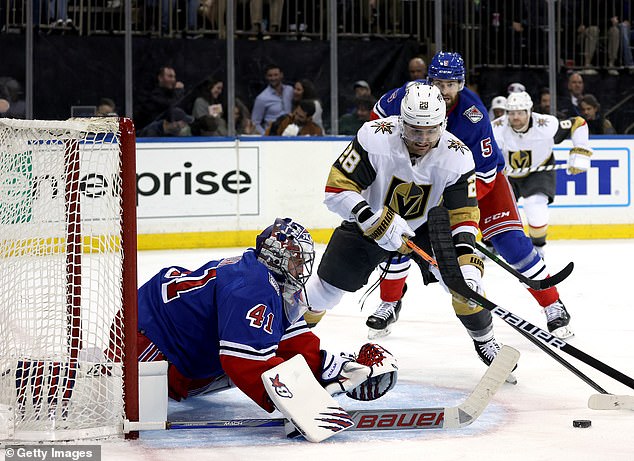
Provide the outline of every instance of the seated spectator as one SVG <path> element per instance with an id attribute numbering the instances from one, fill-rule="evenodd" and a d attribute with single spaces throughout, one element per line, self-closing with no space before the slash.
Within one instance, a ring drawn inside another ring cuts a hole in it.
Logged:
<path id="1" fill-rule="evenodd" d="M 95 113 L 96 116 L 117 116 L 116 109 L 116 105 L 112 99 L 108 98 L 101 98 L 97 106 Z"/>
<path id="2" fill-rule="evenodd" d="M 582 116 L 587 122 L 589 130 L 589 134 L 616 134 L 616 131 L 609 120 L 601 115 L 600 112 L 601 107 L 596 97 L 591 94 L 585 94 L 578 101 L 579 106 Z"/>
<path id="3" fill-rule="evenodd" d="M 349 114 L 353 114 L 356 109 L 356 99 L 360 97 L 368 96 L 373 97 L 372 95 L 371 88 L 367 81 L 363 80 L 360 80 L 353 83 L 353 94 L 343 94 L 343 104 L 339 107 L 344 107 L 345 109 L 344 113 Z"/>
<path id="4" fill-rule="evenodd" d="M 562 100 L 558 104 L 558 106 L 566 118 L 581 116 L 581 113 L 578 106 L 578 101 L 584 93 L 584 81 L 582 75 L 578 72 L 572 72 L 569 76 L 567 82 L 568 95 L 563 96 Z"/>
<path id="5" fill-rule="evenodd" d="M 367 95 L 355 99 L 356 109 L 352 114 L 344 114 L 339 120 L 339 134 L 344 135 L 355 135 L 364 123 L 370 120 L 370 115 L 376 101 L 372 96 L 368 96 Z"/>
<path id="6" fill-rule="evenodd" d="M 4 98 L 0 97 L 0 117 L 5 117 L 5 115 L 9 110 L 10 108 L 10 104 L 8 100 Z"/>
<path id="7" fill-rule="evenodd" d="M 266 131 L 266 135 L 271 136 L 322 136 L 324 131 L 312 121 L 312 117 L 315 111 L 315 105 L 313 101 L 307 100 L 301 100 L 292 113 L 281 116 L 272 123 Z"/>
<path id="8" fill-rule="evenodd" d="M 284 75 L 280 67 L 275 64 L 268 64 L 265 69 L 265 77 L 268 84 L 266 88 L 258 94 L 255 100 L 252 111 L 252 120 L 259 134 L 264 134 L 267 127 L 280 116 L 288 114 L 292 111 L 293 88 L 289 85 L 283 84 Z"/>
<path id="9" fill-rule="evenodd" d="M 507 98 L 503 96 L 497 96 L 492 99 L 491 106 L 489 110 L 489 116 L 491 120 L 493 120 L 504 115 L 506 112 L 506 104 Z"/>
<path id="10" fill-rule="evenodd" d="M 517 82 L 515 82 L 508 85 L 507 90 L 508 94 L 515 93 L 523 92 L 526 91 L 525 85 L 522 85 L 524 84 Z"/>
<path id="11" fill-rule="evenodd" d="M 549 88 L 544 88 L 540 89 L 539 101 L 540 102 L 533 107 L 533 111 L 538 113 L 545 114 L 550 114 L 551 98 L 550 92 Z M 558 119 L 562 119 L 566 118 L 565 114 L 558 110 L 555 115 Z"/>
<path id="12" fill-rule="evenodd" d="M 301 79 L 295 83 L 293 91 L 293 105 L 296 106 L 302 99 L 314 101 L 315 105 L 315 113 L 313 116 L 313 120 L 324 132 L 322 117 L 323 110 L 315 86 L 311 80 L 307 79 Z"/>
<path id="13" fill-rule="evenodd" d="M 190 124 L 191 130 L 191 134 L 194 136 L 227 136 L 227 129 L 226 122 L 219 117 L 212 115 L 205 115 L 196 119 Z"/>
<path id="14" fill-rule="evenodd" d="M 249 110 L 245 104 L 238 97 L 235 100 L 234 116 L 235 114 L 235 133 L 237 136 L 246 135 L 257 135 L 258 133 L 254 124 L 251 119 L 251 115 Z"/>
<path id="15" fill-rule="evenodd" d="M 410 81 L 419 80 L 425 79 L 427 72 L 427 66 L 422 56 L 415 56 L 409 60 L 408 66 L 409 78 Z"/>
<path id="16" fill-rule="evenodd" d="M 154 121 L 171 107 L 175 106 L 184 95 L 184 84 L 176 79 L 176 73 L 173 67 L 168 66 L 160 67 L 157 77 L 157 84 L 147 97 L 140 97 L 141 101 L 136 111 L 134 120 L 137 127 L 142 127 Z"/>
<path id="17" fill-rule="evenodd" d="M 187 114 L 180 108 L 171 108 L 166 111 L 163 117 L 151 123 L 141 130 L 138 134 L 139 137 L 150 137 L 191 136 L 192 134 L 190 124 L 194 121 L 192 117 Z"/>
<path id="18" fill-rule="evenodd" d="M 203 86 L 201 95 L 195 99 L 193 106 L 192 115 L 195 121 L 201 121 L 192 126 L 194 136 L 200 130 L 205 132 L 204 136 L 226 136 L 228 132 L 227 127 L 227 123 L 224 116 L 224 111 L 221 96 L 223 89 L 223 81 L 217 78 L 211 78 Z"/>
<path id="19" fill-rule="evenodd" d="M 11 77 L 0 77 L 0 98 L 4 99 L 8 105 L 7 109 L 3 114 L 1 111 L 3 117 L 7 118 L 26 119 L 26 102 L 24 98 L 21 84 L 15 79 Z"/>

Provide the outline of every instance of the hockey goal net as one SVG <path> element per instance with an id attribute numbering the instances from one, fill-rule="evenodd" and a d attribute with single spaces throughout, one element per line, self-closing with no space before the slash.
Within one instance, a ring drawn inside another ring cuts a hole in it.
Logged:
<path id="1" fill-rule="evenodd" d="M 138 413 L 136 350 L 136 196 L 134 127 L 129 119 L 91 118 L 61 121 L 16 120 L 0 119 L 0 440 L 69 440 L 122 434 L 124 419 L 136 420 Z M 122 328 L 111 328 L 118 317 L 123 318 Z M 108 353 L 115 347 L 117 354 Z"/>

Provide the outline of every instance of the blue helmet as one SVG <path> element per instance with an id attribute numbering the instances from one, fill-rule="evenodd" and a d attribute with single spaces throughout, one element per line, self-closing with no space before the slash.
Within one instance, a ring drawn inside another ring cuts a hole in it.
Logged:
<path id="1" fill-rule="evenodd" d="M 465 70 L 464 61 L 461 55 L 456 52 L 444 52 L 440 51 L 434 55 L 428 68 L 428 79 L 455 80 L 464 82 L 465 78 Z"/>

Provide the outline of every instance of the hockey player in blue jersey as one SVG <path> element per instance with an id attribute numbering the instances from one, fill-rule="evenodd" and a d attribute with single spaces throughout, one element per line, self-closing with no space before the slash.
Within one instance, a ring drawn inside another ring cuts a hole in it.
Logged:
<path id="1" fill-rule="evenodd" d="M 263 380 L 263 373 L 275 368 L 298 355 L 302 355 L 314 377 L 310 379 L 318 383 L 332 395 L 345 392 L 352 397 L 363 401 L 378 398 L 394 386 L 396 378 L 396 362 L 389 352 L 374 344 L 364 344 L 358 356 L 351 354 L 333 354 L 320 349 L 320 341 L 308 328 L 302 316 L 307 308 L 305 301 L 305 285 L 312 272 L 314 257 L 313 239 L 305 228 L 289 218 L 278 219 L 256 238 L 256 249 L 249 249 L 239 256 L 210 261 L 193 271 L 177 266 L 165 267 L 138 290 L 138 345 L 139 361 L 168 360 L 168 395 L 176 400 L 236 386 L 264 409 L 271 412 L 275 407 Z M 284 414 L 291 419 L 297 416 Z M 121 351 L 110 350 L 115 355 Z"/>
<path id="2" fill-rule="evenodd" d="M 524 231 L 513 193 L 508 180 L 502 173 L 505 163 L 503 155 L 496 143 L 486 108 L 479 97 L 465 86 L 465 74 L 464 61 L 458 52 L 438 52 L 431 60 L 428 70 L 428 81 L 440 89 L 447 107 L 447 128 L 471 149 L 475 163 L 477 195 L 480 212 L 480 229 L 483 239 L 490 242 L 502 257 L 523 275 L 535 279 L 543 279 L 549 275 L 543 260 Z M 389 264 L 386 277 L 381 283 L 381 303 L 376 311 L 367 321 L 372 337 L 380 337 L 389 325 L 398 319 L 405 282 L 411 262 L 407 256 L 397 255 Z M 568 327 L 570 316 L 560 299 L 557 287 L 539 291 L 527 288 L 543 309 L 547 322 L 548 330 L 563 339 L 572 335 Z M 376 119 L 398 114 L 407 84 L 402 87 L 388 91 L 376 102 L 371 119 Z M 476 343 L 476 351 L 486 347 Z"/>

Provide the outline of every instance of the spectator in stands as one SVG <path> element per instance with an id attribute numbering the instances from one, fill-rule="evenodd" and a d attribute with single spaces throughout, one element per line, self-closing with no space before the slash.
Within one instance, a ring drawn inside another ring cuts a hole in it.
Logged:
<path id="1" fill-rule="evenodd" d="M 255 125 L 251 119 L 251 115 L 249 110 L 242 100 L 236 97 L 235 102 L 234 114 L 235 116 L 235 132 L 237 136 L 246 135 L 258 135 Z"/>
<path id="2" fill-rule="evenodd" d="M 359 80 L 353 83 L 353 94 L 343 94 L 343 105 L 339 107 L 343 107 L 346 110 L 342 113 L 349 114 L 353 114 L 356 110 L 356 102 L 357 98 L 368 96 L 373 97 L 370 86 L 367 81 L 363 80 Z"/>
<path id="3" fill-rule="evenodd" d="M 250 5 L 250 14 L 252 26 L 251 33 L 261 38 L 265 32 L 263 22 L 263 0 L 251 0 Z M 269 15 L 270 33 L 277 34 L 281 29 L 281 24 L 284 0 L 268 0 L 269 6 Z"/>
<path id="4" fill-rule="evenodd" d="M 497 96 L 492 99 L 491 104 L 489 111 L 489 116 L 491 120 L 493 120 L 500 117 L 506 113 L 506 104 L 507 98 L 503 96 Z"/>
<path id="5" fill-rule="evenodd" d="M 137 127 L 143 127 L 162 116 L 170 107 L 174 107 L 184 95 L 184 84 L 176 79 L 176 73 L 173 67 L 169 66 L 160 67 L 157 77 L 157 85 L 146 99 L 141 104 L 135 116 L 135 123 Z"/>
<path id="6" fill-rule="evenodd" d="M 301 100 L 291 113 L 283 115 L 274 121 L 269 127 L 266 132 L 266 136 L 322 136 L 324 131 L 311 120 L 315 112 L 315 105 L 313 101 L 309 100 Z"/>
<path id="7" fill-rule="evenodd" d="M 425 79 L 427 72 L 427 66 L 422 56 L 415 56 L 409 60 L 408 66 L 409 78 L 410 81 L 419 80 Z"/>
<path id="8" fill-rule="evenodd" d="M 583 118 L 586 120 L 589 130 L 589 134 L 616 134 L 616 131 L 610 121 L 600 114 L 601 107 L 595 96 L 591 94 L 586 94 L 579 98 L 578 104 Z"/>
<path id="9" fill-rule="evenodd" d="M 70 27 L 73 25 L 73 21 L 70 18 L 69 20 L 67 11 L 68 7 L 68 0 L 48 0 L 48 16 L 49 24 L 55 27 Z"/>
<path id="10" fill-rule="evenodd" d="M 268 64 L 265 69 L 265 77 L 268 83 L 267 87 L 256 97 L 252 112 L 252 120 L 259 134 L 264 134 L 268 126 L 280 116 L 291 113 L 292 109 L 293 91 L 293 87 L 289 85 L 283 84 L 284 75 L 280 67 L 275 64 Z"/>
<path id="11" fill-rule="evenodd" d="M 116 105 L 111 98 L 101 98 L 96 108 L 95 115 L 98 116 L 117 116 L 116 109 Z"/>
<path id="12" fill-rule="evenodd" d="M 366 95 L 355 99 L 356 107 L 355 111 L 351 114 L 344 114 L 339 120 L 339 134 L 344 135 L 356 135 L 357 132 L 365 122 L 369 121 L 372 109 L 377 101 L 371 96 Z"/>
<path id="13" fill-rule="evenodd" d="M 523 92 L 526 91 L 525 85 L 522 85 L 524 84 L 517 82 L 515 82 L 508 85 L 507 90 L 508 94 L 515 93 Z"/>
<path id="14" fill-rule="evenodd" d="M 314 101 L 315 105 L 315 113 L 312 118 L 313 122 L 319 126 L 324 131 L 322 116 L 323 110 L 315 86 L 311 80 L 307 79 L 302 79 L 295 82 L 293 93 L 293 104 L 294 108 L 302 99 Z"/>
<path id="15" fill-rule="evenodd" d="M 601 32 L 600 27 L 605 27 L 607 34 L 607 48 L 609 75 L 618 75 L 618 71 L 614 67 L 618 55 L 620 36 L 619 38 L 618 21 L 619 8 L 614 1 L 596 0 L 586 0 L 578 6 L 581 13 L 582 22 L 577 28 L 578 38 L 578 42 L 583 44 L 582 48 L 584 60 L 583 64 L 584 69 L 579 72 L 586 75 L 596 75 L 597 71 L 592 66 Z"/>
<path id="16" fill-rule="evenodd" d="M 614 69 L 615 65 L 615 61 L 618 55 L 618 48 L 621 47 L 621 55 L 622 65 L 630 70 L 631 74 L 634 70 L 634 61 L 632 55 L 632 51 L 630 47 L 631 41 L 631 28 L 630 21 L 626 19 L 619 21 L 618 10 L 617 10 L 615 15 L 610 18 L 609 41 L 608 47 L 610 51 L 608 65 L 611 68 L 607 71 L 612 75 L 618 75 L 618 71 Z M 617 42 L 617 45 L 612 45 L 612 42 Z"/>
<path id="17" fill-rule="evenodd" d="M 198 121 L 195 126 L 201 126 L 201 131 L 205 132 L 204 136 L 227 136 L 227 123 L 224 114 L 223 103 L 221 97 L 224 85 L 221 79 L 213 77 L 204 83 L 202 90 L 201 95 L 195 99 L 192 111 L 192 115 L 195 121 Z M 192 133 L 196 134 L 195 128 Z"/>
<path id="18" fill-rule="evenodd" d="M 22 85 L 15 79 L 11 77 L 0 77 L 0 98 L 4 98 L 7 102 L 9 106 L 3 114 L 3 117 L 9 118 L 26 119 L 26 102 L 23 97 Z"/>
<path id="19" fill-rule="evenodd" d="M 568 96 L 567 94 L 558 106 L 566 118 L 577 116 L 582 116 L 578 106 L 578 99 L 584 94 L 584 83 L 582 75 L 578 72 L 571 72 L 568 78 L 567 83 Z"/>
<path id="20" fill-rule="evenodd" d="M 10 107 L 10 104 L 8 100 L 0 95 L 0 116 L 5 118 L 5 114 L 9 111 Z"/>
<path id="21" fill-rule="evenodd" d="M 181 109 L 176 107 L 172 107 L 165 112 L 165 116 L 151 123 L 138 133 L 138 137 L 160 137 L 191 136 L 192 134 L 190 124 L 194 121 L 192 117 L 187 114 Z"/>
<path id="22" fill-rule="evenodd" d="M 539 98 L 539 102 L 533 107 L 533 111 L 537 113 L 546 114 L 550 114 L 551 97 L 549 88 L 545 87 L 540 90 Z M 566 118 L 565 114 L 558 110 L 555 115 L 558 119 L 562 119 Z"/>

